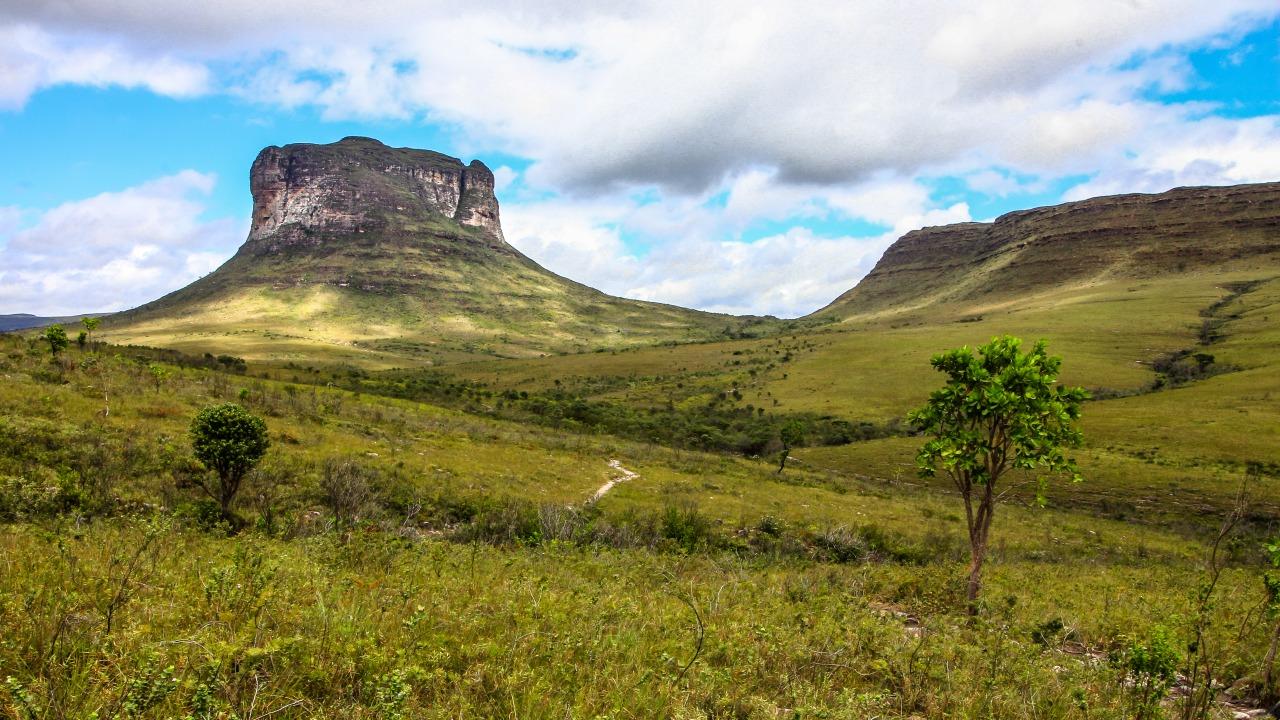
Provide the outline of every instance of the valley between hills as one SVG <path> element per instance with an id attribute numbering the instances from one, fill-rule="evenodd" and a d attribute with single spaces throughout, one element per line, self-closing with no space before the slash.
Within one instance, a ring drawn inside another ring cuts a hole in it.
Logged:
<path id="1" fill-rule="evenodd" d="M 267 147 L 251 167 L 252 230 L 235 257 L 193 285 L 103 321 L 80 343 L 53 354 L 39 329 L 0 334 L 0 673 L 9 685 L 0 706 L 14 717 L 273 717 L 1088 718 L 1253 716 L 1280 699 L 1280 675 L 1273 673 L 1280 604 L 1272 571 L 1280 497 L 1280 183 L 1176 189 L 1162 194 L 1105 197 L 907 233 L 857 286 L 802 319 L 729 316 L 610 296 L 543 268 L 504 241 L 492 173 L 482 163 L 350 137 L 334 144 Z M 996 512 L 980 604 L 964 601 L 970 549 L 963 504 L 949 480 L 917 474 L 916 455 L 925 439 L 905 418 L 943 384 L 931 356 L 1008 334 L 1062 357 L 1061 383 L 1091 392 L 1080 413 L 1079 482 L 1014 473 Z M 270 445 L 225 513 L 200 491 L 210 474 L 194 455 L 188 429 L 202 408 L 231 401 L 264 419 Z"/>

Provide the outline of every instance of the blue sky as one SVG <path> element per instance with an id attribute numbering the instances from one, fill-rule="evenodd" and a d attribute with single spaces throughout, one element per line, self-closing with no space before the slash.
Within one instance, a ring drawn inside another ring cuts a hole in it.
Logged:
<path id="1" fill-rule="evenodd" d="M 579 3 L 376 3 L 359 7 L 291 0 L 270 4 L 233 0 L 178 12 L 138 0 L 69 0 L 0 10 L 0 312 L 64 313 L 122 309 L 153 299 L 214 269 L 242 243 L 249 216 L 248 167 L 262 146 L 363 136 L 485 161 L 497 173 L 506 236 L 515 246 L 560 273 L 617 294 L 724 311 L 800 315 L 818 308 L 856 283 L 897 236 L 922 225 L 989 219 L 1011 210 L 1116 192 L 1157 192 L 1177 185 L 1280 181 L 1280 7 L 1270 0 L 1051 3 L 972 2 L 812 3 L 803 15 L 772 4 L 647 2 L 585 9 Z"/>

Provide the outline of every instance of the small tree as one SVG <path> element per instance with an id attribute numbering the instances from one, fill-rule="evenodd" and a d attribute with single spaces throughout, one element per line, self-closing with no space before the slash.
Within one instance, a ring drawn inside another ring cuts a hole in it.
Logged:
<path id="1" fill-rule="evenodd" d="M 789 457 L 789 453 L 793 447 L 803 442 L 806 432 L 805 424 L 797 419 L 790 419 L 780 428 L 779 437 L 783 446 L 780 456 L 780 464 L 777 473 L 781 474 Z"/>
<path id="2" fill-rule="evenodd" d="M 165 381 L 169 379 L 172 375 L 172 371 L 167 367 L 158 363 L 149 363 L 148 372 L 152 379 L 156 393 L 159 393 Z"/>
<path id="3" fill-rule="evenodd" d="M 69 340 L 64 327 L 60 324 L 55 324 L 48 327 L 45 331 L 42 337 L 49 343 L 52 356 L 56 359 L 57 355 L 69 346 Z"/>
<path id="4" fill-rule="evenodd" d="M 264 455 L 269 445 L 266 426 L 263 420 L 233 402 L 207 407 L 200 411 L 192 422 L 190 432 L 195 457 L 209 470 L 217 473 L 217 485 L 213 485 L 207 477 L 199 477 L 194 480 L 209 496 L 219 503 L 223 517 L 228 520 L 232 519 L 230 507 L 244 477 Z"/>
<path id="5" fill-rule="evenodd" d="M 97 328 L 101 322 L 101 318 L 87 316 L 80 319 L 84 329 L 80 333 L 77 340 L 82 350 L 90 340 L 90 336 Z"/>
<path id="6" fill-rule="evenodd" d="M 908 415 L 908 422 L 932 437 L 917 453 L 918 471 L 927 478 L 945 472 L 960 493 L 964 502 L 971 552 L 967 589 L 970 614 L 976 613 L 982 572 L 995 505 L 1010 490 L 999 487 L 1006 472 L 1013 469 L 1068 474 L 1074 482 L 1081 480 L 1075 462 L 1064 454 L 1064 448 L 1078 446 L 1083 438 L 1073 424 L 1079 417 L 1081 404 L 1089 396 L 1083 388 L 1065 388 L 1055 384 L 1062 359 L 1047 355 L 1044 341 L 1038 341 L 1030 352 L 1021 353 L 1019 339 L 1007 336 L 995 338 L 974 353 L 967 346 L 932 357 L 930 365 L 949 376 L 946 385 L 932 393 L 926 405 Z"/>

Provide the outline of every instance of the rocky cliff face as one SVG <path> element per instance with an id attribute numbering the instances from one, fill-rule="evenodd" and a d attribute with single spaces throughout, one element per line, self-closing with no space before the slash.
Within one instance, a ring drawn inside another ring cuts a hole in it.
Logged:
<path id="1" fill-rule="evenodd" d="M 1273 264 L 1280 253 L 1280 182 L 1222 187 L 1180 188 L 1163 193 L 1109 196 L 1006 214 L 991 223 L 968 223 L 926 228 L 908 233 L 891 246 L 866 278 L 819 313 L 851 314 L 917 307 L 941 302 L 970 303 L 1023 294 L 1042 288 L 1119 277 L 1151 277 L 1221 265 Z"/>
<path id="2" fill-rule="evenodd" d="M 320 248 L 337 239 L 369 233 L 384 234 L 414 230 L 423 218 L 443 218 L 480 230 L 491 239 L 503 244 L 498 202 L 494 194 L 494 174 L 478 159 L 467 165 L 454 158 L 431 151 L 389 147 L 370 138 L 349 137 L 330 145 L 296 144 L 263 149 L 251 168 L 250 183 L 254 204 L 248 247 L 257 254 L 275 252 L 298 245 Z"/>
<path id="3" fill-rule="evenodd" d="M 296 144 L 263 149 L 250 170 L 253 211 L 250 234 L 237 253 L 219 268 L 182 289 L 106 321 L 103 334 L 113 341 L 293 361 L 303 358 L 394 366 L 443 363 L 506 356 L 529 357 L 551 353 L 722 337 L 726 327 L 758 327 L 763 318 L 739 318 L 614 297 L 552 273 L 504 242 L 492 173 L 478 160 L 469 164 L 433 151 L 389 147 L 373 139 L 353 137 L 328 145 Z"/>

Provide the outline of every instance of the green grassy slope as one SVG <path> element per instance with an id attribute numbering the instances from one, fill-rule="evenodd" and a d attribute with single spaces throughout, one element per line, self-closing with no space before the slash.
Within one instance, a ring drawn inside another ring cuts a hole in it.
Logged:
<path id="1" fill-rule="evenodd" d="M 991 223 L 969 223 L 927 228 L 908 233 L 888 249 L 869 276 L 813 316 L 838 319 L 947 313 L 953 317 L 1004 309 L 1011 304 L 1023 304 L 1041 292 L 1073 286 L 1086 287 L 1123 279 L 1162 280 L 1190 271 L 1226 268 L 1248 272 L 1275 266 L 1280 257 L 1280 182 L 1232 186 L 1179 188 L 1163 193 L 1108 196 L 1005 214 Z"/>
<path id="2" fill-rule="evenodd" d="M 137 309 L 107 318 L 100 336 L 112 342 L 167 347 L 197 354 L 210 351 L 260 360 L 358 364 L 367 367 L 439 365 L 479 357 L 533 357 L 554 353 L 708 339 L 777 323 L 757 318 L 741 318 L 613 297 L 545 270 L 502 240 L 490 172 L 477 162 L 470 166 L 432 151 L 390 148 L 369 139 L 350 138 L 330 145 L 295 145 L 264 150 L 253 168 L 254 224 L 248 241 L 227 264 L 193 284 Z M 479 225 L 470 223 L 477 209 L 492 214 Z"/>
<path id="3" fill-rule="evenodd" d="M 1248 461 L 1275 463 L 1280 456 L 1280 407 L 1273 400 L 1280 384 L 1280 312 L 1276 312 L 1280 269 L 1205 270 L 1159 279 L 1124 279 L 1039 293 L 1024 303 L 954 321 L 949 306 L 907 323 L 884 321 L 846 322 L 805 333 L 774 338 L 522 361 L 465 363 L 449 371 L 492 388 L 538 392 L 559 389 L 630 406 L 656 408 L 673 399 L 679 408 L 706 405 L 736 389 L 741 399 L 724 399 L 731 407 L 763 409 L 768 416 L 805 413 L 884 424 L 920 405 L 940 379 L 927 363 L 931 355 L 951 347 L 979 344 L 1000 333 L 1048 341 L 1051 351 L 1064 357 L 1062 381 L 1090 388 L 1100 398 L 1088 404 L 1083 415 L 1087 446 L 1080 460 L 1090 482 L 1059 491 L 1054 502 L 1085 504 L 1132 518 L 1136 507 L 1159 507 L 1172 491 L 1186 502 L 1219 509 L 1231 500 L 1236 476 Z M 911 479 L 916 442 L 891 438 L 835 447 L 807 448 L 795 453 L 802 462 L 852 475 Z M 1183 350 L 1211 354 L 1218 374 L 1150 392 L 1161 374 L 1154 366 L 1162 358 Z M 1215 304 L 1234 295 L 1230 287 L 1244 281 L 1260 281 L 1251 291 L 1216 309 Z M 1208 321 L 1216 336 L 1206 346 L 1200 337 Z M 1280 493 L 1273 487 L 1265 492 L 1274 512 Z"/>
<path id="4" fill-rule="evenodd" d="M 135 717 L 179 717 L 207 710 L 210 716 L 335 717 L 574 716 L 667 717 L 742 716 L 1077 718 L 1124 716 L 1125 679 L 1089 657 L 1146 636 L 1159 621 L 1182 633 L 1205 546 L 1193 533 L 1102 518 L 1076 508 L 1002 507 L 989 576 L 990 615 L 975 625 L 964 620 L 955 580 L 963 570 L 962 524 L 955 499 L 931 490 L 799 466 L 780 477 L 765 463 L 502 422 L 412 402 L 173 366 L 167 378 L 109 347 L 50 363 L 39 344 L 11 337 L 0 340 L 0 625 L 0 665 L 10 680 L 0 706 L 12 714 L 110 715 L 129 702 Z M 274 445 L 236 507 L 253 527 L 233 537 L 201 526 L 196 490 L 173 481 L 190 470 L 185 428 L 198 407 L 230 398 L 265 416 Z M 1249 678 L 1264 650 L 1267 630 L 1250 611 L 1260 593 L 1254 549 L 1241 546 L 1222 584 L 1211 638 L 1220 645 L 1223 678 Z M 335 529 L 321 489 L 324 462 L 333 457 L 355 462 L 371 474 L 372 496 L 355 531 Z M 608 459 L 638 472 L 589 509 L 584 502 L 612 473 Z"/>

